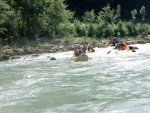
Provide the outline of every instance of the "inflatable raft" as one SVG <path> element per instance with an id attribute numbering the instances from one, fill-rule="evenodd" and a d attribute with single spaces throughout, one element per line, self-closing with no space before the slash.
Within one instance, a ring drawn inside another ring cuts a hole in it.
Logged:
<path id="1" fill-rule="evenodd" d="M 79 56 L 75 57 L 72 58 L 72 60 L 76 62 L 81 61 L 88 61 L 89 58 L 88 57 L 85 53 L 81 53 Z"/>
<path id="2" fill-rule="evenodd" d="M 93 48 L 89 49 L 87 47 L 86 52 L 86 53 L 90 53 L 95 52 L 95 48 L 94 50 Z"/>
<path id="3" fill-rule="evenodd" d="M 90 53 L 95 52 L 94 50 L 86 50 L 86 53 Z"/>

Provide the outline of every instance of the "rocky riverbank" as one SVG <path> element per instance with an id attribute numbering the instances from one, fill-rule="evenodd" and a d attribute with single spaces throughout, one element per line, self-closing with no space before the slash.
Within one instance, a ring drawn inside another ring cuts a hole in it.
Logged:
<path id="1" fill-rule="evenodd" d="M 24 55 L 28 55 L 30 54 L 34 56 L 38 56 L 39 54 L 46 53 L 55 53 L 59 51 L 59 52 L 70 51 L 68 50 L 73 50 L 73 47 L 69 46 L 62 46 L 58 47 L 54 45 L 55 46 L 40 47 L 31 47 L 27 48 L 23 47 L 12 47 L 7 45 L 3 47 L 2 47 L 0 51 L 0 61 L 5 61 L 13 59 L 17 59 L 21 57 L 20 56 Z"/>
<path id="2" fill-rule="evenodd" d="M 7 45 L 3 46 L 1 46 L 0 53 L 0 61 L 5 61 L 13 59 L 17 59 L 21 57 L 20 56 L 24 55 L 28 55 L 30 54 L 34 56 L 37 56 L 42 53 L 51 53 L 62 52 L 74 50 L 74 45 L 70 45 L 70 44 L 60 40 L 59 41 L 57 40 L 58 41 L 54 40 L 56 41 L 52 40 L 55 42 L 50 42 L 54 44 L 52 45 L 46 46 L 32 47 L 16 46 L 15 45 L 11 46 Z M 99 48 L 103 47 L 107 47 L 108 41 L 109 40 L 101 40 L 101 42 L 97 43 L 92 43 L 93 47 L 99 47 Z M 150 43 L 150 41 L 132 40 L 128 40 L 126 41 L 127 45 L 134 44 L 139 44 Z M 51 58 L 51 60 L 55 60 L 55 58 Z M 80 42 L 79 45 L 81 44 Z"/>

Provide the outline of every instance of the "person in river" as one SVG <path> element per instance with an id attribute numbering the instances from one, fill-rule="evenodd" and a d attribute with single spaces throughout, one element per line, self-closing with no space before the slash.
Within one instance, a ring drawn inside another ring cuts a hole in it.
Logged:
<path id="1" fill-rule="evenodd" d="M 87 45 L 85 44 L 83 44 L 83 49 L 85 53 L 87 49 Z"/>
<path id="2" fill-rule="evenodd" d="M 90 51 L 95 52 L 95 51 L 91 45 L 89 43 L 87 46 L 87 51 Z"/>
<path id="3" fill-rule="evenodd" d="M 115 45 L 119 43 L 119 40 L 122 40 L 118 37 L 116 37 L 111 40 L 109 40 L 108 45 L 108 47 L 115 46 L 117 46 Z"/>
<path id="4" fill-rule="evenodd" d="M 129 48 L 128 47 L 125 42 L 124 43 L 121 39 L 117 45 L 116 43 L 115 49 L 121 50 L 125 50 Z"/>
<path id="5" fill-rule="evenodd" d="M 75 50 L 74 51 L 73 56 L 77 57 L 78 56 L 82 53 L 86 53 L 85 52 L 82 47 L 81 49 L 79 46 L 75 46 Z"/>

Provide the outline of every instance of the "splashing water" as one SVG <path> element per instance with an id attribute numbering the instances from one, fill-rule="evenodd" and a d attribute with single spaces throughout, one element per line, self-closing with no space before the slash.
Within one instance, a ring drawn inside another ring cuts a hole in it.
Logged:
<path id="1" fill-rule="evenodd" d="M 73 51 L 66 52 L 60 53 L 42 54 L 37 57 L 28 56 L 23 56 L 19 59 L 0 63 L 0 113 L 101 113 L 99 112 L 106 113 L 150 113 L 150 87 L 149 83 L 150 79 L 150 44 L 145 44 L 143 45 L 136 45 L 139 49 L 134 52 L 131 51 L 127 52 L 113 50 L 108 54 L 106 53 L 113 48 L 95 48 L 96 52 L 87 54 L 91 59 L 87 62 L 73 62 L 71 59 Z M 51 61 L 49 60 L 49 56 L 54 57 L 58 60 Z"/>

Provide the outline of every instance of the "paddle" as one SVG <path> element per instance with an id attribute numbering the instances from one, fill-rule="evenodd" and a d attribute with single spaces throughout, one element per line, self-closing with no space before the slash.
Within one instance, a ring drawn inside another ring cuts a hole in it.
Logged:
<path id="1" fill-rule="evenodd" d="M 111 50 L 106 53 L 108 54 L 112 51 Z"/>
<path id="2" fill-rule="evenodd" d="M 109 54 L 114 48 L 111 49 L 111 50 L 106 53 Z"/>

